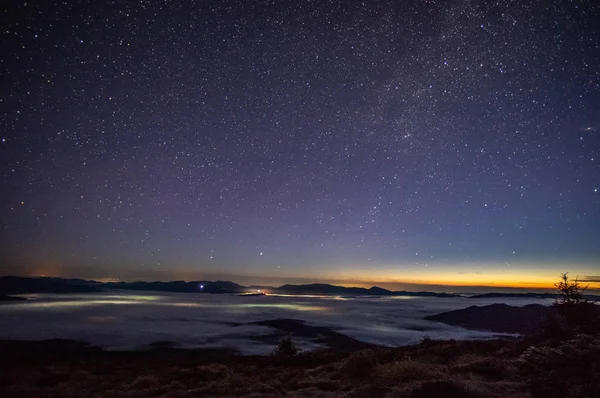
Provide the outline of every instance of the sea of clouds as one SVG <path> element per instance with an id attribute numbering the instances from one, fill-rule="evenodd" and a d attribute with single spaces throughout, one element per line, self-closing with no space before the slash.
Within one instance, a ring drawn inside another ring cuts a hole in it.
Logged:
<path id="1" fill-rule="evenodd" d="M 425 316 L 475 305 L 485 305 L 500 302 L 519 306 L 533 303 L 550 304 L 551 300 L 533 299 L 476 299 L 462 298 L 370 297 L 262 296 L 247 297 L 232 295 L 190 294 L 118 291 L 104 293 L 59 295 L 42 294 L 25 296 L 30 299 L 25 302 L 0 303 L 0 339 L 38 340 L 59 338 L 82 341 L 108 349 L 137 349 L 158 341 L 173 341 L 179 347 L 194 348 L 234 347 L 244 354 L 264 354 L 273 350 L 273 344 L 262 342 L 251 337 L 272 334 L 273 330 L 267 327 L 255 325 L 232 326 L 232 323 L 244 323 L 282 318 L 301 319 L 315 326 L 325 326 L 354 338 L 371 343 L 394 346 L 416 343 L 426 336 L 435 339 L 483 339 L 499 336 L 491 333 L 475 331 L 424 320 Z M 293 338 L 297 345 L 304 349 L 314 349 L 320 346 L 309 339 Z"/>

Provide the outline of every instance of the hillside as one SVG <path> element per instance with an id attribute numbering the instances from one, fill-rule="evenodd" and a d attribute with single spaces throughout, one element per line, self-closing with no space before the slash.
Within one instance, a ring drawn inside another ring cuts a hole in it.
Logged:
<path id="1" fill-rule="evenodd" d="M 175 398 L 211 396 L 280 397 L 337 397 L 476 398 L 595 397 L 600 388 L 600 338 L 579 336 L 572 340 L 560 343 L 538 343 L 534 346 L 529 341 L 425 341 L 417 345 L 395 348 L 377 348 L 361 350 L 324 350 L 292 356 L 238 356 L 226 350 L 181 350 L 159 346 L 145 351 L 105 351 L 74 342 L 56 340 L 39 342 L 5 341 L 0 343 L 0 396 L 8 398 L 43 397 L 77 398 L 84 396 L 109 396 L 134 398 L 151 397 Z"/>
<path id="2" fill-rule="evenodd" d="M 89 293 L 102 291 L 98 287 L 80 283 L 75 283 L 71 280 L 56 278 L 30 278 L 10 276 L 4 276 L 0 278 L 0 294 L 7 295 L 21 294 L 38 293 L 59 293 L 63 294 L 70 293 Z"/>
<path id="3" fill-rule="evenodd" d="M 536 331 L 552 311 L 551 307 L 536 304 L 532 304 L 520 307 L 503 304 L 494 304 L 485 306 L 473 306 L 463 309 L 446 312 L 435 315 L 427 316 L 423 319 L 440 322 L 469 329 L 489 331 L 499 333 L 507 333 L 528 334 Z"/>

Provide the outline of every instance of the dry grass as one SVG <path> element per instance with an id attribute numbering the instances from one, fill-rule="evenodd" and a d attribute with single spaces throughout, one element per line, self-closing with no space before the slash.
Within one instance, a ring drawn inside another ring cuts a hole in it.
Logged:
<path id="1" fill-rule="evenodd" d="M 510 341 L 465 342 L 451 341 L 430 341 L 410 347 L 372 349 L 350 352 L 323 351 L 290 357 L 268 356 L 223 356 L 173 350 L 141 353 L 95 352 L 83 350 L 70 356 L 38 358 L 24 355 L 22 348 L 13 351 L 0 349 L 0 396 L 21 398 L 32 397 L 154 397 L 171 398 L 225 396 L 263 397 L 267 396 L 316 397 L 405 397 L 409 398 L 432 397 L 448 398 L 457 397 L 475 398 L 486 397 L 552 397 L 557 390 L 565 397 L 585 397 L 596 392 L 600 353 L 600 339 L 585 336 L 559 345 L 528 348 L 525 343 Z M 553 386 L 557 380 L 570 388 L 552 390 L 543 386 Z"/>
<path id="2" fill-rule="evenodd" d="M 395 385 L 408 382 L 422 380 L 430 380 L 443 379 L 446 374 L 440 366 L 418 362 L 413 360 L 403 360 L 384 363 L 376 366 L 373 372 L 373 379 L 385 385 Z"/>
<path id="3" fill-rule="evenodd" d="M 146 375 L 148 376 L 140 376 L 135 379 L 131 384 L 132 388 L 137 390 L 144 389 L 149 389 L 156 388 L 160 386 L 160 382 L 156 377 L 151 375 Z"/>
<path id="4" fill-rule="evenodd" d="M 520 355 L 517 362 L 522 372 L 529 376 L 530 389 L 533 397 L 571 397 L 575 398 L 591 396 L 600 397 L 600 336 L 579 335 L 572 339 L 554 344 L 549 344 L 529 347 Z"/>
<path id="5" fill-rule="evenodd" d="M 482 376 L 482 377 L 497 380 L 505 379 L 508 374 L 513 373 L 516 369 L 512 362 L 494 357 L 480 357 L 472 355 L 465 355 L 465 356 L 458 358 L 456 364 L 450 368 L 451 372 L 459 374 L 467 373 L 471 373 Z"/>

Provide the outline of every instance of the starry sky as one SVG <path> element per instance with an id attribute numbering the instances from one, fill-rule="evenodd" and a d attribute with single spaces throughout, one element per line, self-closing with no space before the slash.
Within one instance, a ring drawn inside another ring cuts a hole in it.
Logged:
<path id="1" fill-rule="evenodd" d="M 4 274 L 69 276 L 131 280 L 223 278 L 241 282 L 329 281 L 357 285 L 379 282 L 398 287 L 416 284 L 550 287 L 563 270 L 593 283 L 600 281 L 600 23 L 600 5 L 593 1 L 473 1 L 469 0 L 279 1 L 67 1 L 8 1 L 1 6 L 0 101 L 0 223 L 0 271 Z"/>

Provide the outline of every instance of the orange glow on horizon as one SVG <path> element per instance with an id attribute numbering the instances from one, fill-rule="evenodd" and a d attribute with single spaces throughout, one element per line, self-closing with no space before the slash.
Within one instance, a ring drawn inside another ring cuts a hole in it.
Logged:
<path id="1" fill-rule="evenodd" d="M 430 269 L 426 272 L 420 272 L 416 270 L 402 270 L 403 277 L 397 277 L 397 272 L 383 272 L 376 270 L 366 277 L 360 272 L 345 272 L 341 274 L 329 274 L 319 279 L 338 280 L 341 285 L 349 287 L 359 285 L 367 288 L 377 284 L 398 285 L 419 285 L 425 288 L 429 286 L 452 287 L 475 287 L 529 289 L 547 289 L 554 290 L 562 271 L 557 271 L 551 268 L 541 271 L 526 267 L 516 267 L 502 272 L 485 272 L 467 271 L 463 272 L 449 271 L 445 269 Z M 600 289 L 600 281 L 587 281 L 579 283 L 583 287 L 587 287 L 591 290 Z M 572 282 L 576 279 L 585 280 L 585 275 L 592 272 L 569 272 Z M 467 269 L 476 267 L 464 267 Z"/>

